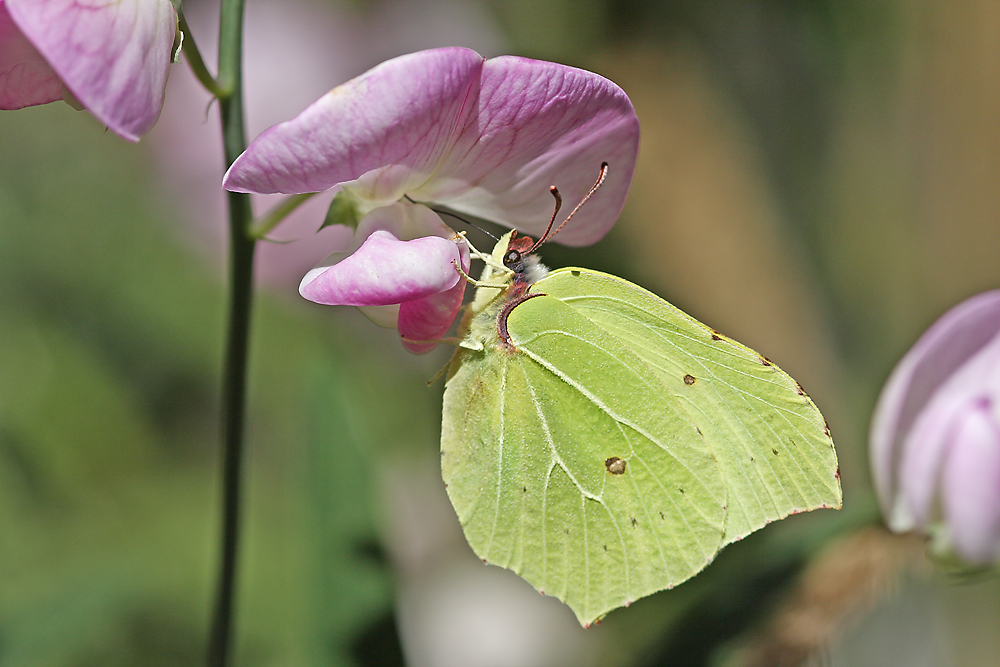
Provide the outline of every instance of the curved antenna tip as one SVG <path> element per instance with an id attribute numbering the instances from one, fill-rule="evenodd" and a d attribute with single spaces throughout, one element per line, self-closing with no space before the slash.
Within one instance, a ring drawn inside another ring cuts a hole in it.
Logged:
<path id="1" fill-rule="evenodd" d="M 556 209 L 545 233 L 531 249 L 530 253 L 536 249 L 545 241 L 549 240 L 559 232 L 601 186 L 605 180 L 609 170 L 609 165 L 606 161 L 601 163 L 600 174 L 594 184 L 583 198 L 556 229 L 549 234 L 553 223 L 562 201 L 561 197 L 556 186 L 550 186 L 550 191 L 556 198 L 557 202 Z"/>

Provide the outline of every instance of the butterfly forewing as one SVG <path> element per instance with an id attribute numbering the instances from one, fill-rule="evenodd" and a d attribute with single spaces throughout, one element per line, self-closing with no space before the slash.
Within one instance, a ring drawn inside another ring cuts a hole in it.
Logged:
<path id="1" fill-rule="evenodd" d="M 721 466 L 728 492 L 729 506 L 724 544 L 735 541 L 768 523 L 793 513 L 841 504 L 838 462 L 831 437 L 822 415 L 798 383 L 761 355 L 719 334 L 646 290 L 616 277 L 584 269 L 560 269 L 531 287 L 563 302 L 640 357 L 656 373 L 666 390 L 680 399 Z"/>

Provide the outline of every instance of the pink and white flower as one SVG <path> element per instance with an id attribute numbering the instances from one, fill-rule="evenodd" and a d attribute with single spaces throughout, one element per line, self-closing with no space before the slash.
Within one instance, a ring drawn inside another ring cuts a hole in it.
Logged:
<path id="1" fill-rule="evenodd" d="M 308 273 L 299 288 L 302 296 L 327 305 L 399 306 L 398 315 L 381 313 L 375 321 L 398 328 L 408 350 L 426 352 L 433 344 L 415 342 L 438 338 L 448 330 L 460 306 L 465 283 L 452 264 L 457 261 L 468 271 L 468 249 L 463 239 L 450 230 L 428 206 L 441 205 L 457 213 L 490 220 L 535 236 L 544 230 L 554 205 L 548 186 L 556 185 L 567 202 L 579 201 L 592 186 L 603 162 L 610 163 L 610 173 L 600 192 L 556 238 L 565 245 L 584 245 L 596 242 L 610 229 L 620 212 L 633 175 L 638 147 L 639 123 L 629 99 L 617 85 L 594 73 L 553 63 L 506 56 L 486 60 L 472 50 L 454 47 L 423 51 L 392 59 L 327 93 L 296 118 L 268 129 L 233 163 L 224 180 L 224 188 L 238 192 L 299 194 L 341 188 L 362 216 L 350 251 L 333 256 L 330 263 Z"/>
<path id="2" fill-rule="evenodd" d="M 63 99 L 83 106 L 117 135 L 135 142 L 153 126 L 160 112 L 177 26 L 176 12 L 170 0 L 0 0 L 0 109 L 13 110 Z"/>
<path id="3" fill-rule="evenodd" d="M 940 548 L 951 551 L 969 564 L 983 565 L 1000 560 L 1000 289 L 972 297 L 947 312 L 926 331 L 895 368 L 879 398 L 871 426 L 870 455 L 876 491 L 889 527 L 897 532 L 919 529 L 938 534 Z"/>

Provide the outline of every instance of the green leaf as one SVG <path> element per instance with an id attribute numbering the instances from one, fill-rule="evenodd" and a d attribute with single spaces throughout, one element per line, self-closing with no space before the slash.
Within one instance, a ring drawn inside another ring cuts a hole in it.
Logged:
<path id="1" fill-rule="evenodd" d="M 465 337 L 450 366 L 444 399 L 441 470 L 451 499 L 472 549 L 485 561 L 514 570 L 541 591 L 567 602 L 585 627 L 617 607 L 678 584 L 702 570 L 723 546 L 791 513 L 841 505 L 837 458 L 823 416 L 797 383 L 764 357 L 703 325 L 651 293 L 617 277 L 584 269 L 560 269 L 528 287 L 522 274 L 511 275 L 498 287 L 480 287 L 463 327 Z M 505 256 L 509 235 L 496 244 L 495 264 Z M 483 281 L 496 284 L 496 271 L 488 267 Z M 509 342 L 499 335 L 505 320 Z"/>
<path id="2" fill-rule="evenodd" d="M 333 225 L 344 225 L 356 231 L 359 222 L 362 216 L 357 207 L 356 198 L 346 190 L 342 190 L 336 194 L 332 200 L 325 219 L 320 228 L 320 230 Z"/>

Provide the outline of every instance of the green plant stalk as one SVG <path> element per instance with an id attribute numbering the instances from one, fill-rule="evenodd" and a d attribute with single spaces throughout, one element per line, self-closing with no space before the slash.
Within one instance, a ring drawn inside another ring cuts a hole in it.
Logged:
<path id="1" fill-rule="evenodd" d="M 223 498 L 222 541 L 214 612 L 210 633 L 207 664 L 211 667 L 227 667 L 231 659 L 238 546 L 247 371 L 253 290 L 253 265 L 256 240 L 249 234 L 253 216 L 249 195 L 229 192 L 227 196 L 229 220 L 230 255 L 229 316 L 222 389 L 222 494 Z M 244 0 L 222 0 L 220 22 L 218 84 L 224 95 L 219 97 L 225 160 L 227 168 L 247 147 L 244 126 L 241 61 Z"/>
<path id="2" fill-rule="evenodd" d="M 178 7 L 178 23 L 183 36 L 182 50 L 192 71 L 200 83 L 215 97 L 220 99 L 229 95 L 230 91 L 224 89 L 209 71 L 201 55 L 182 9 Z"/>
<path id="3" fill-rule="evenodd" d="M 289 196 L 259 219 L 253 222 L 249 230 L 250 236 L 256 240 L 261 240 L 275 227 L 300 205 L 317 193 L 305 193 Z"/>

